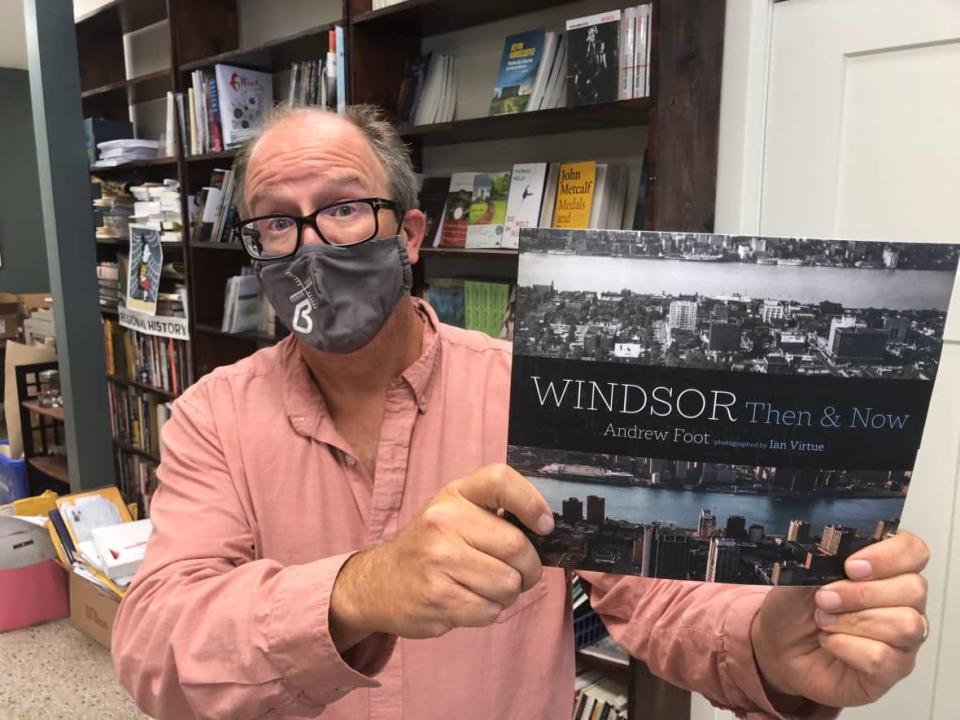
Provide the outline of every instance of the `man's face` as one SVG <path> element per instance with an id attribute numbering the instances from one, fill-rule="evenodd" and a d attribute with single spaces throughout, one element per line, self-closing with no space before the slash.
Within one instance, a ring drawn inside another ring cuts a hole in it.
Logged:
<path id="1" fill-rule="evenodd" d="M 392 199 L 386 175 L 365 135 L 348 121 L 331 114 L 317 114 L 289 118 L 281 122 L 260 138 L 253 150 L 248 164 L 244 201 L 252 217 L 277 213 L 303 216 L 335 202 L 370 197 Z M 417 261 L 423 233 L 423 216 L 418 210 L 408 211 L 400 230 L 406 242 L 411 264 Z M 380 210 L 378 237 L 387 237 L 398 233 L 395 213 L 388 210 Z M 303 244 L 323 242 L 312 228 L 304 227 Z"/>

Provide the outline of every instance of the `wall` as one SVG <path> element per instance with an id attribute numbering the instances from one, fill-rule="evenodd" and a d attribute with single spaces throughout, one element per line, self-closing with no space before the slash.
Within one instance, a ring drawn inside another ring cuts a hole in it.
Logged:
<path id="1" fill-rule="evenodd" d="M 0 232 L 0 292 L 42 292 L 50 289 L 42 225 L 40 193 L 30 99 L 28 73 L 23 70 L 0 68 L 0 137 Z"/>

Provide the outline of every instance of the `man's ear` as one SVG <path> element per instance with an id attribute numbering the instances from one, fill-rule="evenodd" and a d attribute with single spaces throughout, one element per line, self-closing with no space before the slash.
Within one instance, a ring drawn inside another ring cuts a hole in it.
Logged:
<path id="1" fill-rule="evenodd" d="M 404 239 L 411 265 L 418 263 L 420 248 L 424 238 L 426 224 L 426 219 L 424 213 L 418 209 L 406 211 L 401 227 L 401 234 Z"/>

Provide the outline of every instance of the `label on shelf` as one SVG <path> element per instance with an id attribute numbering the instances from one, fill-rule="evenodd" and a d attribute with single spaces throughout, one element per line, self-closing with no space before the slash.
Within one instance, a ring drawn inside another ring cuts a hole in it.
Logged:
<path id="1" fill-rule="evenodd" d="M 164 316 L 153 316 L 131 310 L 120 304 L 118 311 L 120 325 L 126 328 L 152 335 L 180 340 L 190 340 L 187 318 Z"/>

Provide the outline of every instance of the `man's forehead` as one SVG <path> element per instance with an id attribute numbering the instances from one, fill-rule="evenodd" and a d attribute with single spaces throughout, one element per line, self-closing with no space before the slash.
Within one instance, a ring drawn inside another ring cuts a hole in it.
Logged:
<path id="1" fill-rule="evenodd" d="M 274 154 L 301 150 L 346 147 L 362 152 L 369 151 L 372 156 L 372 148 L 364 133 L 352 123 L 334 113 L 317 111 L 299 114 L 279 120 L 256 140 L 250 156 L 251 165 Z"/>

